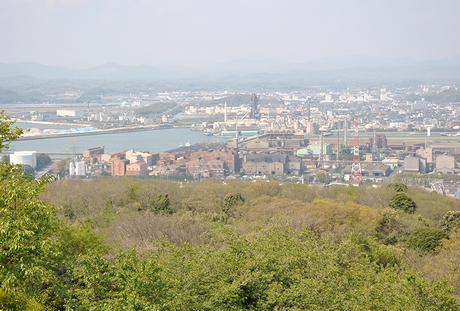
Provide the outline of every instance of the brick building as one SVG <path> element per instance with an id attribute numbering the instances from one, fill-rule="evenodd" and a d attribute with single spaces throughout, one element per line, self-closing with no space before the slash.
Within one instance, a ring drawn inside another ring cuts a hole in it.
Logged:
<path id="1" fill-rule="evenodd" d="M 228 173 L 233 173 L 239 171 L 238 158 L 238 154 L 236 150 L 220 151 L 222 150 L 214 151 L 208 151 L 200 150 L 190 154 L 189 159 L 187 162 L 187 166 L 193 165 L 195 166 L 200 165 L 204 165 L 203 169 L 206 169 L 206 165 L 210 166 L 210 163 L 216 163 L 214 164 L 220 166 Z M 189 162 L 193 164 L 188 165 Z"/>
<path id="2" fill-rule="evenodd" d="M 100 155 L 104 154 L 104 147 L 95 147 L 93 148 L 89 148 L 83 151 L 83 157 L 86 158 L 90 158 L 94 157 L 98 154 Z"/>
<path id="3" fill-rule="evenodd" d="M 111 168 L 112 176 L 125 176 L 126 172 L 126 167 L 128 163 L 129 165 L 129 160 L 127 159 L 122 159 L 117 157 L 112 159 L 112 164 Z"/>
<path id="4" fill-rule="evenodd" d="M 137 161 L 139 162 L 131 163 L 126 165 L 126 171 L 125 175 L 128 176 L 148 176 L 147 165 L 145 162 Z"/>

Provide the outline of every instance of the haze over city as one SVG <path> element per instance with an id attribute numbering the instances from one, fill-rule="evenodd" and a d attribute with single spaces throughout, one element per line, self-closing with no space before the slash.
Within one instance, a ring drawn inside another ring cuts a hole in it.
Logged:
<path id="1" fill-rule="evenodd" d="M 206 0 L 192 1 L 177 0 L 173 1 L 121 1 L 53 0 L 45 1 L 3 0 L 0 4 L 0 63 L 38 62 L 43 64 L 76 67 L 88 67 L 110 62 L 126 65 L 155 64 L 190 64 L 231 61 L 237 59 L 260 60 L 277 60 L 287 62 L 305 62 L 324 57 L 358 55 L 391 58 L 409 58 L 415 61 L 437 60 L 460 54 L 460 41 L 456 40 L 460 22 L 457 15 L 460 10 L 460 2 L 451 0 L 431 1 L 406 0 L 402 1 L 295 1 L 276 1 L 272 0 L 256 1 L 233 0 L 217 1 Z"/>

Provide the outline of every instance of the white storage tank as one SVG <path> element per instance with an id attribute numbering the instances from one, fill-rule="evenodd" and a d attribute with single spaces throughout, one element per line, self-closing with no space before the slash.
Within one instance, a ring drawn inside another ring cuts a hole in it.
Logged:
<path id="1" fill-rule="evenodd" d="M 73 162 L 70 162 L 69 165 L 69 176 L 74 176 L 75 174 L 75 167 Z"/>
<path id="2" fill-rule="evenodd" d="M 85 161 L 79 161 L 81 162 L 77 162 L 76 165 L 75 175 L 80 176 L 85 176 L 86 174 Z"/>
<path id="3" fill-rule="evenodd" d="M 10 154 L 10 162 L 14 164 L 17 164 L 28 165 L 35 169 L 37 165 L 36 160 L 36 151 L 17 151 L 12 154 Z"/>

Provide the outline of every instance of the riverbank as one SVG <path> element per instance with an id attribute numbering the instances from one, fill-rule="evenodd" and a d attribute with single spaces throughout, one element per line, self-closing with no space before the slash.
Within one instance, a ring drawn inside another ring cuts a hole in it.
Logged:
<path id="1" fill-rule="evenodd" d="M 46 125 L 54 125 L 65 126 L 74 125 L 69 123 L 63 122 L 57 122 L 41 121 L 25 120 L 17 119 L 13 119 L 14 122 L 17 123 L 35 124 Z M 92 124 L 84 124 L 78 123 L 80 124 L 74 124 L 77 125 L 79 127 L 83 127 L 92 126 Z"/>
<path id="2" fill-rule="evenodd" d="M 106 129 L 98 129 L 93 131 L 85 132 L 56 133 L 44 134 L 38 134 L 22 136 L 17 140 L 30 140 L 45 139 L 63 137 L 80 137 L 98 135 L 103 135 L 115 133 L 120 133 L 142 131 L 157 130 L 175 128 L 171 125 L 150 125 L 148 126 L 141 126 L 129 127 Z"/>

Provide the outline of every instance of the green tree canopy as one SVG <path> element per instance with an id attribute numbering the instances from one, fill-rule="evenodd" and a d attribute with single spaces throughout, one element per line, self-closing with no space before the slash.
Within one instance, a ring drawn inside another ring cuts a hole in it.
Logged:
<path id="1" fill-rule="evenodd" d="M 386 186 L 391 189 L 392 189 L 397 192 L 406 192 L 408 188 L 404 183 L 396 182 L 392 183 L 390 183 Z"/>
<path id="2" fill-rule="evenodd" d="M 427 252 L 432 252 L 436 250 L 441 244 L 442 239 L 447 238 L 447 234 L 442 230 L 434 228 L 428 227 L 422 227 L 417 229 L 410 235 L 408 239 L 407 244 L 410 248 L 421 250 Z"/>
<path id="3" fill-rule="evenodd" d="M 413 199 L 403 192 L 399 192 L 393 196 L 389 203 L 389 205 L 391 208 L 403 210 L 404 212 L 411 213 L 415 212 L 416 206 L 416 205 Z"/>
<path id="4" fill-rule="evenodd" d="M 446 232 L 456 231 L 460 229 L 460 211 L 449 211 L 445 214 L 444 214 L 440 222 L 440 227 Z"/>
<path id="5" fill-rule="evenodd" d="M 8 148 L 11 141 L 15 140 L 20 137 L 21 133 L 22 135 L 24 130 L 18 127 L 13 127 L 14 121 L 8 116 L 4 114 L 4 110 L 0 110 L 0 152 Z"/>

